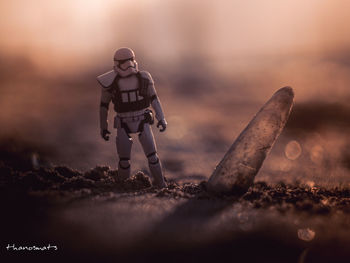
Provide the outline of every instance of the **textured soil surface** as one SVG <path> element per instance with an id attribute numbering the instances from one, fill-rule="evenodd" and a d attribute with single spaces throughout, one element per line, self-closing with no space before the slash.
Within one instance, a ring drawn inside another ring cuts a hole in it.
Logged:
<path id="1" fill-rule="evenodd" d="M 236 197 L 220 196 L 212 196 L 206 190 L 206 182 L 195 184 L 170 181 L 167 188 L 159 190 L 152 187 L 149 177 L 140 171 L 128 179 L 119 178 L 117 172 L 107 167 L 99 166 L 84 173 L 61 166 L 34 169 L 26 167 L 23 162 L 15 168 L 9 162 L 3 162 L 0 168 L 0 179 L 2 214 L 1 218 L 2 254 L 13 260 L 18 257 L 34 257 L 39 260 L 63 261 L 68 258 L 93 262 L 97 260 L 119 262 L 159 262 L 220 262 L 226 258 L 236 262 L 348 262 L 350 255 L 350 187 L 329 188 L 297 184 L 284 184 L 268 185 L 263 182 L 256 182 L 245 195 Z M 48 246 L 57 246 L 58 250 L 36 251 L 6 249 L 7 245 L 23 246 Z"/>

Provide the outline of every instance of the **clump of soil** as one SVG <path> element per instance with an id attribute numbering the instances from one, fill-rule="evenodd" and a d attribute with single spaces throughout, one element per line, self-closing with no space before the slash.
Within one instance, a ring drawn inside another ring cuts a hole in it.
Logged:
<path id="1" fill-rule="evenodd" d="M 313 214 L 320 214 L 318 215 L 327 214 L 337 211 L 341 211 L 345 213 L 350 213 L 350 187 L 336 187 L 332 188 L 318 187 L 312 187 L 301 184 L 288 184 L 288 185 L 281 183 L 274 186 L 270 186 L 263 182 L 257 182 L 249 190 L 246 194 L 242 196 L 240 200 L 252 203 L 255 208 L 263 208 L 276 207 L 282 214 L 292 209 Z"/>
<path id="2" fill-rule="evenodd" d="M 151 182 L 149 177 L 142 172 L 139 172 L 129 178 L 123 179 L 118 176 L 118 172 L 106 166 L 98 166 L 84 173 L 64 166 L 59 166 L 51 168 L 40 168 L 27 171 L 20 171 L 2 164 L 0 167 L 0 192 L 15 193 L 21 192 L 23 194 L 45 197 L 52 196 L 54 192 L 58 196 L 63 195 L 68 196 L 72 193 L 72 197 L 77 198 L 76 191 L 80 191 L 79 198 L 82 198 L 111 191 L 120 192 L 140 191 L 144 189 L 151 188 Z"/>
<path id="3" fill-rule="evenodd" d="M 168 182 L 168 187 L 163 189 L 157 189 L 152 186 L 150 178 L 140 171 L 129 178 L 122 178 L 118 176 L 118 170 L 113 170 L 106 166 L 98 166 L 84 173 L 64 166 L 58 166 L 50 168 L 41 168 L 24 171 L 17 170 L 13 167 L 2 165 L 0 168 L 0 191 L 7 194 L 20 193 L 26 195 L 34 196 L 52 202 L 61 202 L 84 198 L 111 192 L 118 193 L 138 192 L 139 194 L 150 193 L 155 193 L 157 197 L 177 198 L 218 199 L 233 200 L 252 205 L 255 208 L 263 208 L 276 207 L 282 214 L 292 209 L 315 214 L 328 214 L 336 209 L 346 213 L 350 213 L 350 188 L 346 187 L 324 188 L 326 187 L 312 187 L 296 183 L 287 185 L 282 183 L 275 185 L 268 185 L 264 182 L 257 182 L 242 197 L 216 196 L 212 196 L 206 189 L 206 181 L 199 184 L 187 183 L 180 185 L 175 181 Z"/>
<path id="4" fill-rule="evenodd" d="M 251 205 L 255 208 L 261 208 L 265 209 L 273 207 L 282 213 L 286 212 L 292 209 L 313 214 L 328 214 L 334 211 L 350 212 L 350 186 L 329 188 L 322 186 L 316 186 L 312 187 L 298 183 L 270 185 L 264 182 L 257 182 L 241 197 L 219 196 L 214 196 L 207 192 L 205 180 L 199 184 L 193 183 L 180 184 L 173 180 L 168 182 L 168 188 L 158 189 L 152 187 L 151 179 L 147 175 L 140 171 L 129 178 L 123 178 L 118 175 L 118 171 L 106 166 L 98 166 L 86 172 L 82 172 L 65 166 L 54 166 L 39 156 L 43 156 L 45 147 L 35 148 L 32 144 L 22 142 L 12 139 L 0 140 L 0 192 L 5 200 L 20 200 L 22 196 L 25 201 L 35 199 L 41 202 L 60 203 L 111 193 L 136 193 L 140 194 L 153 193 L 160 198 L 184 198 L 232 200 Z"/>

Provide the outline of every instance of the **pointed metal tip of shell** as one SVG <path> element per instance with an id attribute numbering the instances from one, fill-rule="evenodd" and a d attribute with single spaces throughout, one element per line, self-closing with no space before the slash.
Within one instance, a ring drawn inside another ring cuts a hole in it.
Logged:
<path id="1" fill-rule="evenodd" d="M 214 171 L 207 184 L 209 192 L 224 194 L 245 193 L 254 182 L 254 178 L 261 167 L 265 159 L 279 135 L 282 131 L 288 119 L 293 103 L 294 93 L 292 87 L 286 86 L 276 91 L 255 116 L 234 142 Z"/>

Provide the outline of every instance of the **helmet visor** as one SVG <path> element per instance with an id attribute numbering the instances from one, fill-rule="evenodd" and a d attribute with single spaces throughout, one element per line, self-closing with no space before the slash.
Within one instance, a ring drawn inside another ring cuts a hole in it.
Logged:
<path id="1" fill-rule="evenodd" d="M 118 67 L 123 70 L 126 70 L 131 67 L 133 68 L 135 67 L 135 63 L 134 58 L 129 58 L 131 59 L 121 60 L 115 60 L 115 63 L 116 61 Z"/>

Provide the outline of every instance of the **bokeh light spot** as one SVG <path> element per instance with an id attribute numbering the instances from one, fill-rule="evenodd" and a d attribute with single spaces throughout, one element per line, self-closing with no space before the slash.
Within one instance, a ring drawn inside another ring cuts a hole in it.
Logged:
<path id="1" fill-rule="evenodd" d="M 315 235 L 315 231 L 311 230 L 313 229 L 305 228 L 307 229 L 298 229 L 297 234 L 298 234 L 298 238 L 305 241 L 310 241 L 314 239 Z"/>
<path id="2" fill-rule="evenodd" d="M 322 146 L 320 145 L 316 145 L 313 147 L 312 148 L 310 152 L 310 157 L 313 163 L 318 164 L 322 163 L 323 159 L 324 150 Z"/>
<path id="3" fill-rule="evenodd" d="M 310 187 L 311 188 L 315 186 L 315 182 L 314 181 L 310 181 L 310 180 L 306 182 L 306 185 Z"/>
<path id="4" fill-rule="evenodd" d="M 295 160 L 299 158 L 302 152 L 302 149 L 300 145 L 297 141 L 293 140 L 288 143 L 285 148 L 285 153 L 286 157 L 290 160 Z"/>

